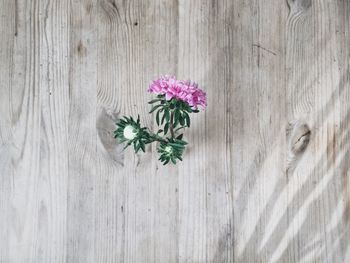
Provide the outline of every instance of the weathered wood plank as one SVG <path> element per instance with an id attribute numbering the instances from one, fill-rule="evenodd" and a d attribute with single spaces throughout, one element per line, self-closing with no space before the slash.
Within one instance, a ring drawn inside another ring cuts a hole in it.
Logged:
<path id="1" fill-rule="evenodd" d="M 108 141 L 101 132 L 102 147 L 100 152 L 109 152 L 105 149 L 114 149 L 100 158 L 100 177 L 108 182 L 100 185 L 98 198 L 106 198 L 109 202 L 102 206 L 99 210 L 96 221 L 100 231 L 108 232 L 111 228 L 103 220 L 110 222 L 118 234 L 112 235 L 110 242 L 116 245 L 117 253 L 113 252 L 98 245 L 97 254 L 103 255 L 103 259 L 130 262 L 176 262 L 178 258 L 177 225 L 178 218 L 177 197 L 178 179 L 176 167 L 164 167 L 157 161 L 155 147 L 147 147 L 147 153 L 135 155 L 130 148 L 121 154 L 114 141 Z M 152 97 L 146 93 L 149 82 L 161 74 L 176 74 L 178 37 L 177 30 L 177 1 L 99 1 L 99 36 L 98 49 L 99 53 L 98 72 L 98 98 L 101 126 L 106 121 L 126 115 L 136 116 L 139 112 L 143 124 L 153 127 L 152 116 L 148 114 L 149 108 L 147 101 Z M 97 238 L 103 243 L 106 237 L 101 235 Z M 111 154 L 116 163 L 111 163 Z M 110 136 L 106 130 L 105 135 Z"/>
<path id="2" fill-rule="evenodd" d="M 291 126 L 291 134 L 288 138 L 289 160 L 287 170 L 288 185 L 284 192 L 287 202 L 280 206 L 278 214 L 285 212 L 288 222 L 288 226 L 273 256 L 277 260 L 346 262 L 346 250 L 349 245 L 349 222 L 347 215 L 346 207 L 349 201 L 347 193 L 349 186 L 345 178 L 349 177 L 348 131 L 349 115 L 349 104 L 344 102 L 349 100 L 349 17 L 349 4 L 345 1 L 289 1 L 290 10 L 287 26 L 287 96 L 288 102 L 287 119 Z M 304 130 L 298 135 L 300 128 Z"/>
<path id="3" fill-rule="evenodd" d="M 285 152 L 285 81 L 284 74 L 285 52 L 285 40 L 284 36 L 288 7 L 283 4 L 278 5 L 273 1 L 256 2 L 236 1 L 233 9 L 232 34 L 233 52 L 231 58 L 234 64 L 232 81 L 231 102 L 232 113 L 231 124 L 228 128 L 231 132 L 231 155 L 233 183 L 234 187 L 233 192 L 234 206 L 233 210 L 234 224 L 234 254 L 235 262 L 269 262 L 278 240 L 273 233 L 282 233 L 287 224 L 286 220 L 281 221 L 280 226 L 269 229 L 268 221 L 273 220 L 271 212 L 278 195 L 286 184 L 286 178 L 284 174 Z"/>
<path id="4" fill-rule="evenodd" d="M 0 39 L 0 80 L 1 78 L 0 91 L 1 95 L 0 100 L 0 168 L 1 181 L 0 188 L 0 236 L 2 241 L 0 243 L 0 262 L 3 262 L 9 259 L 11 254 L 12 241 L 13 231 L 10 231 L 9 221 L 16 220 L 12 215 L 11 211 L 13 211 L 11 203 L 11 188 L 13 184 L 13 179 L 15 168 L 11 158 L 13 158 L 14 152 L 12 140 L 13 137 L 11 124 L 13 120 L 11 107 L 12 99 L 12 85 L 13 87 L 12 76 L 13 72 L 12 63 L 14 51 L 13 51 L 15 28 L 15 21 L 14 16 L 16 8 L 13 2 L 0 1 L 0 33 L 2 37 Z M 8 17 L 8 14 L 12 14 L 12 19 Z"/>
<path id="5" fill-rule="evenodd" d="M 70 8 L 70 13 L 71 17 L 70 24 L 70 61 L 69 84 L 69 125 L 68 123 L 69 137 L 68 143 L 69 151 L 69 178 L 67 218 L 67 262 L 95 262 L 95 213 L 96 205 L 100 201 L 95 199 L 96 185 L 95 181 L 98 173 L 98 162 L 96 151 L 96 141 L 97 137 L 96 122 L 97 94 L 97 33 L 93 8 L 97 1 L 83 0 L 72 0 Z"/>
<path id="6" fill-rule="evenodd" d="M 191 78 L 197 81 L 206 90 L 208 97 L 208 107 L 205 113 L 194 116 L 191 127 L 185 135 L 190 144 L 186 153 L 186 159 L 179 167 L 179 216 L 180 220 L 179 233 L 179 257 L 184 262 L 229 262 L 233 260 L 233 232 L 232 215 L 233 211 L 231 166 L 229 145 L 232 138 L 229 127 L 230 119 L 230 91 L 232 83 L 233 62 L 231 58 L 232 52 L 232 33 L 230 29 L 232 20 L 233 6 L 231 1 L 179 1 L 179 52 L 178 75 L 182 78 Z"/>
<path id="7" fill-rule="evenodd" d="M 2 63 L 5 67 L 1 69 L 2 78 L 1 93 L 5 95 L 1 97 L 1 114 L 2 118 L 1 133 L 1 168 L 2 182 L 1 199 L 6 201 L 6 206 L 1 211 L 1 228 L 3 232 L 0 253 L 0 262 L 62 262 L 66 260 L 67 234 L 66 229 L 68 161 L 67 157 L 68 117 L 68 58 L 69 30 L 68 25 L 68 1 L 61 1 L 55 6 L 53 2 L 1 1 L 1 25 L 2 39 L 1 43 L 7 46 L 1 49 Z"/>

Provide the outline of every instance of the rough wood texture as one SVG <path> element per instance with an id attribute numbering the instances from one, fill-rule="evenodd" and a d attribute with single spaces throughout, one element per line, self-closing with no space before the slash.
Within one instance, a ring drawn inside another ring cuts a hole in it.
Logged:
<path id="1" fill-rule="evenodd" d="M 262 262 L 350 262 L 350 2 L 346 0 L 290 0 L 284 1 L 222 0 L 218 1 L 156 0 L 42 0 L 0 0 L 0 262 Z M 142 121 L 151 128 L 154 124 L 146 103 L 151 97 L 146 91 L 149 81 L 157 76 L 168 73 L 198 81 L 207 90 L 209 107 L 206 112 L 195 116 L 185 137 L 191 142 L 184 161 L 177 166 L 164 167 L 157 161 L 155 145 L 148 147 L 146 154 L 134 155 L 131 149 L 124 152 L 112 137 L 115 121 L 122 115 L 141 113 Z"/>

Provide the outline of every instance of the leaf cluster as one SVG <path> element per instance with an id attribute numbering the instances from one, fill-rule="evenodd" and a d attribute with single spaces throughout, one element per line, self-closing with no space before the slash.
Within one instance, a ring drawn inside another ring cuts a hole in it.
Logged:
<path id="1" fill-rule="evenodd" d="M 155 112 L 157 125 L 160 126 L 164 125 L 162 129 L 158 130 L 158 133 L 162 133 L 166 136 L 171 127 L 174 129 L 174 133 L 177 131 L 184 128 L 189 128 L 191 124 L 189 113 L 197 113 L 200 111 L 192 109 L 186 102 L 180 100 L 174 99 L 174 98 L 168 101 L 166 100 L 164 95 L 158 95 L 156 99 L 150 101 L 149 104 L 152 104 L 152 107 L 149 113 Z M 172 138 L 175 134 L 171 134 Z"/>
<path id="2" fill-rule="evenodd" d="M 139 115 L 136 121 L 131 117 L 127 118 L 129 117 L 124 116 L 116 123 L 117 127 L 117 128 L 114 132 L 114 138 L 120 139 L 119 140 L 119 142 L 122 143 L 127 142 L 127 143 L 124 148 L 124 149 L 131 145 L 133 145 L 134 149 L 136 153 L 140 151 L 141 149 L 144 153 L 145 151 L 145 145 L 150 143 L 154 141 L 154 138 L 152 138 L 151 134 L 148 132 L 147 127 L 141 127 Z M 136 135 L 134 139 L 130 140 L 124 137 L 124 131 L 125 127 L 130 126 L 128 125 L 132 126 Z"/>
<path id="3" fill-rule="evenodd" d="M 169 163 L 170 161 L 174 164 L 176 164 L 176 160 L 178 159 L 178 160 L 182 161 L 182 155 L 185 149 L 185 145 L 187 145 L 187 142 L 183 141 L 184 140 L 178 139 L 168 138 L 166 142 L 161 142 L 157 150 L 160 155 L 159 160 L 165 165 Z"/>
<path id="4" fill-rule="evenodd" d="M 114 133 L 115 137 L 121 142 L 127 142 L 125 148 L 133 144 L 136 153 L 140 150 L 145 151 L 145 145 L 157 141 L 159 144 L 157 150 L 160 155 L 159 160 L 165 165 L 171 162 L 175 164 L 177 160 L 182 161 L 182 156 L 187 142 L 183 140 L 183 133 L 179 133 L 180 129 L 189 128 L 191 124 L 190 115 L 192 113 L 197 113 L 200 111 L 190 108 L 192 107 L 185 102 L 174 98 L 167 101 L 164 95 L 158 95 L 156 99 L 151 100 L 149 103 L 152 107 L 149 113 L 155 113 L 155 119 L 158 126 L 159 127 L 157 133 L 152 133 L 145 127 L 141 127 L 139 116 L 136 121 L 131 117 L 124 117 L 117 122 L 117 129 Z M 133 139 L 124 138 L 124 131 L 127 126 L 133 126 L 133 134 L 136 134 Z"/>

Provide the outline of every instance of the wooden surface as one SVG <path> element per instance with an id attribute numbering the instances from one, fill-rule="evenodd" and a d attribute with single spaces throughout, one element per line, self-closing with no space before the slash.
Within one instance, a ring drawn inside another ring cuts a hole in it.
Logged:
<path id="1" fill-rule="evenodd" d="M 290 0 L 286 1 L 226 0 L 132 0 L 0 0 L 0 262 L 280 262 L 350 262 L 350 0 Z M 149 81 L 162 74 L 175 74 L 180 78 L 197 80 L 207 92 L 209 105 L 206 112 L 196 115 L 185 137 L 190 143 L 183 162 L 176 166 L 163 167 L 158 161 L 155 145 L 148 147 L 146 154 L 134 155 L 131 148 L 124 152 L 111 136 L 115 122 L 120 116 L 141 113 L 142 122 L 154 128 L 153 116 L 149 115 L 147 102 L 151 97 L 146 91 Z"/>

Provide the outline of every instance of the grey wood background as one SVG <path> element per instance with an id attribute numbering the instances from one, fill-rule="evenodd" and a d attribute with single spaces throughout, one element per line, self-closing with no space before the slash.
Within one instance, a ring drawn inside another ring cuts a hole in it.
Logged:
<path id="1" fill-rule="evenodd" d="M 217 0 L 0 0 L 0 262 L 284 262 L 350 262 L 350 39 L 350 0 Z M 157 160 L 155 146 L 148 147 L 146 154 L 134 155 L 131 149 L 123 152 L 111 136 L 118 116 L 141 113 L 142 121 L 150 127 L 154 127 L 153 116 L 149 115 L 147 102 L 151 97 L 146 91 L 149 81 L 162 74 L 175 74 L 180 78 L 197 80 L 207 92 L 209 106 L 205 112 L 194 117 L 193 126 L 185 135 L 190 144 L 183 162 L 176 166 L 163 167 Z"/>

